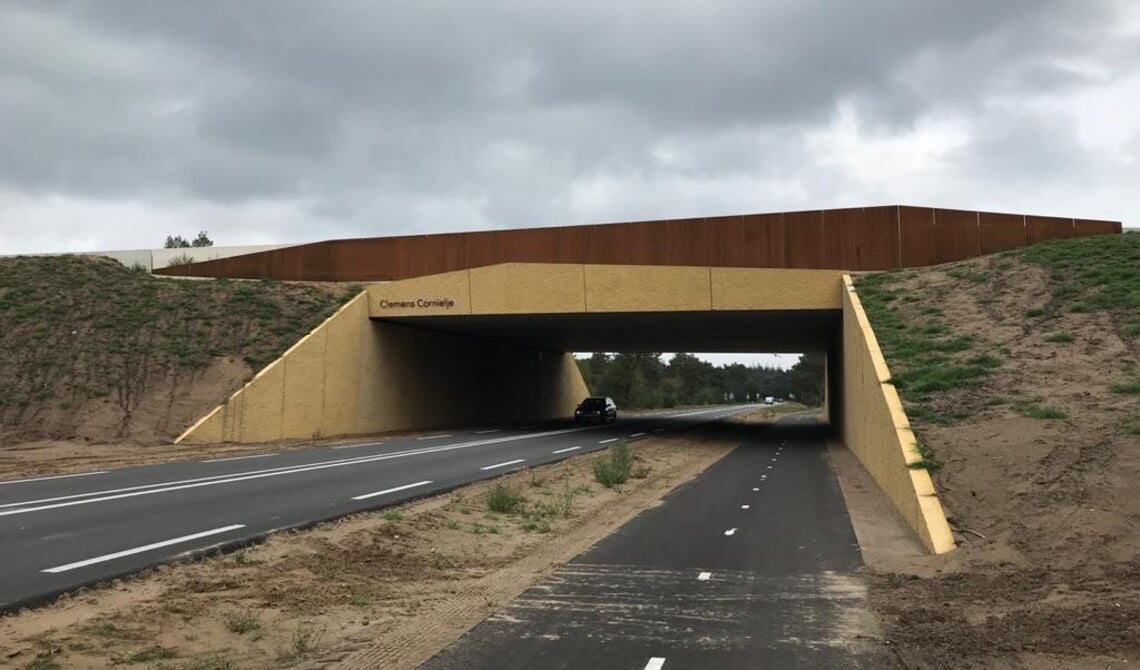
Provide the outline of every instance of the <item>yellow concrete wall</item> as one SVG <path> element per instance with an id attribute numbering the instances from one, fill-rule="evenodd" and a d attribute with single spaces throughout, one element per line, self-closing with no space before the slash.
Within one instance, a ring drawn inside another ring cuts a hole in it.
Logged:
<path id="1" fill-rule="evenodd" d="M 842 271 L 825 270 L 774 269 L 510 263 L 369 286 L 371 315 L 377 318 L 477 314 L 530 314 L 671 311 L 744 310 L 798 310 L 841 309 Z M 445 307 L 424 302 L 440 300 L 451 301 Z M 391 307 L 400 303 L 412 303 L 407 307 Z"/>
<path id="2" fill-rule="evenodd" d="M 907 466 L 921 460 L 914 436 L 894 386 L 888 383 L 889 371 L 849 276 L 843 276 L 843 392 L 840 427 L 844 441 L 861 462 L 929 551 L 943 554 L 955 548 L 953 537 L 928 472 L 924 469 L 913 469 Z"/>
<path id="3" fill-rule="evenodd" d="M 368 294 L 362 293 L 286 352 L 230 398 L 179 437 L 178 442 L 266 442 L 280 439 L 327 437 L 505 421 L 525 421 L 572 416 L 574 406 L 589 392 L 571 355 L 485 341 L 370 320 Z"/>

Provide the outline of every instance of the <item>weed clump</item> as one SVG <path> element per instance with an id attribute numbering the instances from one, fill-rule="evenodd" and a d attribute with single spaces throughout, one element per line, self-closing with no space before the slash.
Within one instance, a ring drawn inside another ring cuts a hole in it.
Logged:
<path id="1" fill-rule="evenodd" d="M 613 488 L 626 482 L 632 475 L 632 454 L 628 445 L 623 442 L 613 448 L 608 457 L 603 457 L 594 461 L 593 466 L 596 481 L 608 488 Z"/>
<path id="2" fill-rule="evenodd" d="M 511 514 L 520 510 L 524 502 L 524 498 L 519 490 L 506 484 L 498 483 L 487 495 L 487 507 L 492 512 L 506 514 Z"/>

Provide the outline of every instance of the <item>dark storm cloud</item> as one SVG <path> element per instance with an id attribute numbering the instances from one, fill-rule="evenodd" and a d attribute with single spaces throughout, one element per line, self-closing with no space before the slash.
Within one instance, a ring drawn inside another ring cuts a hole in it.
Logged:
<path id="1" fill-rule="evenodd" d="M 1039 98 L 1125 75 L 1124 67 L 1080 68 L 1088 58 L 1135 47 L 1110 38 L 1116 15 L 1114 3 L 1085 0 L 864 1 L 728 0 L 687 4 L 650 2 L 517 3 L 230 1 L 167 2 L 101 0 L 10 4 L 0 9 L 0 185 L 21 193 L 51 193 L 80 198 L 159 199 L 170 194 L 221 205 L 271 199 L 305 201 L 303 213 L 338 222 L 338 231 L 367 220 L 367 235 L 419 226 L 522 225 L 568 222 L 559 212 L 576 212 L 573 193 L 603 179 L 637 182 L 648 190 L 628 197 L 645 207 L 670 179 L 697 180 L 718 192 L 717 179 L 777 180 L 795 174 L 810 196 L 813 183 L 833 183 L 834 171 L 813 167 L 803 136 L 832 122 L 841 104 L 855 108 L 867 133 L 901 133 L 939 113 L 984 117 L 993 98 Z M 1089 159 L 1066 120 L 1041 120 L 1027 107 L 1028 123 L 980 122 L 978 142 L 952 152 L 953 161 L 1002 173 L 1042 165 L 1078 164 Z M 704 195 L 682 203 L 661 201 L 660 209 L 711 201 Z M 293 240 L 306 224 L 294 222 L 279 238 Z M 1042 147 L 1043 137 L 1058 131 L 1067 137 Z"/>

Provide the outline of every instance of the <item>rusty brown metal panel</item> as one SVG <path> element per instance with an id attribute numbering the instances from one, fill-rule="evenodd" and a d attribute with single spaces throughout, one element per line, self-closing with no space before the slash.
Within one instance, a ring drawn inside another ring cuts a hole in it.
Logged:
<path id="1" fill-rule="evenodd" d="M 1074 234 L 1077 236 L 1083 236 L 1113 234 L 1122 234 L 1122 223 L 1118 221 L 1097 220 L 1083 219 L 1075 219 Z"/>
<path id="2" fill-rule="evenodd" d="M 387 281 L 395 278 L 395 238 L 366 238 L 362 239 L 341 240 L 330 243 L 334 281 Z"/>
<path id="3" fill-rule="evenodd" d="M 821 210 L 822 228 L 823 267 L 831 269 L 841 269 L 846 267 L 844 251 L 847 243 L 845 238 L 850 234 L 854 237 L 861 231 L 863 220 L 863 213 L 862 208 Z M 855 227 L 857 231 L 849 231 L 848 226 Z"/>
<path id="4" fill-rule="evenodd" d="M 630 263 L 631 254 L 630 224 L 604 224 L 591 227 L 590 234 L 589 263 L 602 264 L 623 264 Z"/>
<path id="5" fill-rule="evenodd" d="M 718 267 L 739 267 L 739 258 L 743 258 L 745 245 L 744 232 L 744 216 L 732 216 L 712 217 L 705 219 L 706 251 L 706 260 L 708 265 Z"/>
<path id="6" fill-rule="evenodd" d="M 497 264 L 505 262 L 515 262 L 528 260 L 531 253 L 530 245 L 531 241 L 525 229 L 498 230 L 496 237 L 498 241 L 497 252 L 491 264 Z"/>
<path id="7" fill-rule="evenodd" d="M 978 226 L 978 212 L 974 211 L 943 209 L 934 209 L 935 254 L 938 263 L 945 263 L 981 255 L 981 244 Z"/>
<path id="8" fill-rule="evenodd" d="M 1025 223 L 1023 215 L 986 212 L 979 212 L 979 226 L 981 253 L 986 254 L 1025 246 L 1027 242 Z"/>
<path id="9" fill-rule="evenodd" d="M 782 214 L 785 229 L 786 251 L 786 263 L 788 268 L 825 268 L 825 255 L 823 225 L 823 214 L 821 210 L 790 212 Z"/>
<path id="10" fill-rule="evenodd" d="M 464 267 L 469 268 L 480 267 L 493 264 L 501 257 L 499 252 L 500 240 L 500 231 L 481 231 L 479 232 L 467 233 L 463 235 Z"/>
<path id="11" fill-rule="evenodd" d="M 618 262 L 639 265 L 654 264 L 658 265 L 665 264 L 667 241 L 664 227 L 666 222 L 658 221 L 646 221 L 626 224 L 628 232 L 628 256 Z"/>
<path id="12" fill-rule="evenodd" d="M 463 260 L 464 262 L 462 235 L 457 233 L 448 233 L 440 236 L 440 262 L 441 272 L 449 272 L 464 269 Z"/>
<path id="13" fill-rule="evenodd" d="M 571 226 L 573 227 L 555 228 L 550 229 L 555 237 L 555 262 L 566 263 L 584 263 L 588 262 L 590 246 L 589 226 Z"/>
<path id="14" fill-rule="evenodd" d="M 780 268 L 787 267 L 787 247 L 786 226 L 782 214 L 778 213 L 747 215 L 743 216 L 745 244 L 749 247 L 748 257 L 754 260 L 746 266 Z"/>
<path id="15" fill-rule="evenodd" d="M 900 257 L 900 267 L 920 267 L 938 263 L 935 247 L 935 241 L 933 209 L 920 207 L 898 206 Z"/>
<path id="16" fill-rule="evenodd" d="M 855 251 L 856 256 L 855 260 L 859 265 L 858 269 L 867 270 L 881 270 L 899 267 L 901 263 L 898 217 L 898 208 L 893 206 L 864 207 L 864 215 L 866 236 Z"/>
<path id="17" fill-rule="evenodd" d="M 1025 216 L 1028 243 L 1031 244 L 1050 239 L 1074 237 L 1075 232 L 1073 219 L 1053 217 L 1033 216 Z"/>
<path id="18" fill-rule="evenodd" d="M 706 221 L 703 217 L 665 221 L 662 227 L 665 244 L 663 263 L 669 265 L 703 266 L 707 265 L 708 247 L 706 228 Z"/>

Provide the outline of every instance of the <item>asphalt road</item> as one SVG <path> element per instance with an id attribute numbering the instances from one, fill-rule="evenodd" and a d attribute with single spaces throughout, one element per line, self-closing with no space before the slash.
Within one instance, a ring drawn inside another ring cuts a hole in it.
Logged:
<path id="1" fill-rule="evenodd" d="M 505 670 L 625 668 L 632 670 L 796 668 L 897 668 L 892 655 L 874 642 L 879 631 L 867 604 L 861 557 L 839 487 L 828 463 L 822 438 L 805 427 L 745 433 L 742 445 L 695 480 L 669 494 L 663 504 L 645 512 L 478 626 L 422 666 L 422 670 L 493 668 Z"/>
<path id="2" fill-rule="evenodd" d="M 373 442 L 208 461 L 173 463 L 23 480 L 0 481 L 0 612 L 44 602 L 78 587 L 135 572 L 153 565 L 219 547 L 243 544 L 275 531 L 298 527 L 370 509 L 385 507 L 521 468 L 557 461 L 577 454 L 608 447 L 619 439 L 638 440 L 660 432 L 682 430 L 756 407 L 734 406 L 623 417 L 616 423 L 598 426 L 508 427 L 441 432 Z"/>

